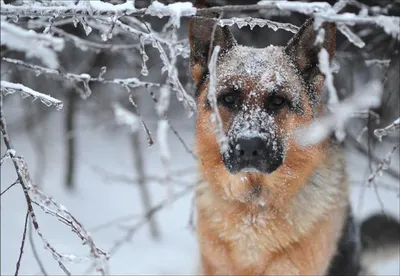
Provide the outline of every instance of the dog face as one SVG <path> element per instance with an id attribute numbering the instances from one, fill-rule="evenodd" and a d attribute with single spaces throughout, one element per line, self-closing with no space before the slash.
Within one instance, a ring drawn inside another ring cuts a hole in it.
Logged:
<path id="1" fill-rule="evenodd" d="M 309 175 L 320 159 L 322 144 L 306 148 L 297 145 L 293 135 L 298 126 L 309 124 L 314 116 L 321 111 L 320 95 L 323 85 L 323 76 L 318 69 L 318 54 L 322 46 L 327 49 L 331 59 L 334 52 L 335 39 L 335 27 L 331 24 L 323 24 L 324 42 L 316 44 L 316 34 L 312 20 L 308 20 L 299 30 L 286 47 L 270 46 L 262 49 L 240 46 L 236 42 L 228 28 L 215 26 L 215 20 L 206 18 L 192 20 L 190 28 L 191 56 L 191 70 L 197 89 L 196 93 L 198 106 L 196 145 L 198 155 L 201 161 L 200 166 L 204 177 L 225 196 L 242 200 L 259 195 L 263 189 L 269 191 L 283 189 L 294 192 L 299 185 L 289 185 L 291 181 Z M 211 118 L 213 112 L 207 97 L 209 82 L 207 67 L 210 54 L 215 45 L 222 47 L 216 66 L 216 97 L 224 131 L 228 141 L 228 150 L 221 153 Z"/>

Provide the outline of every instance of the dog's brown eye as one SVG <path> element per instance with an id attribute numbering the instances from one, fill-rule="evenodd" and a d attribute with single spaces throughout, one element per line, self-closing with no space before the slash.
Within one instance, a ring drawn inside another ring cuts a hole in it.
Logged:
<path id="1" fill-rule="evenodd" d="M 286 102 L 285 98 L 280 96 L 274 95 L 275 96 L 270 96 L 267 103 L 268 107 L 272 109 L 276 109 L 282 107 L 286 104 Z"/>

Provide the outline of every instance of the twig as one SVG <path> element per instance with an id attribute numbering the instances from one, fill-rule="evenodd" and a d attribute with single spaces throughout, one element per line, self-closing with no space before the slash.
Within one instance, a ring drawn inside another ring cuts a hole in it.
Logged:
<path id="1" fill-rule="evenodd" d="M 19 256 L 18 260 L 16 264 L 16 270 L 14 275 L 17 276 L 19 272 L 21 261 L 25 245 L 26 235 L 27 230 L 27 226 L 29 214 L 28 210 L 26 213 L 24 225 L 24 229 L 21 243 Z"/>
<path id="2" fill-rule="evenodd" d="M 95 245 L 91 236 L 83 227 L 79 221 L 63 206 L 55 202 L 54 199 L 43 194 L 32 182 L 24 159 L 15 155 L 11 141 L 7 131 L 7 127 L 3 112 L 3 94 L 0 92 L 0 126 L 6 148 L 12 152 L 11 158 L 13 162 L 18 178 L 18 180 L 22 188 L 28 208 L 28 213 L 32 221 L 32 224 L 36 232 L 41 239 L 46 249 L 50 251 L 53 257 L 66 275 L 72 275 L 62 262 L 65 259 L 69 260 L 72 258 L 65 258 L 65 255 L 59 254 L 51 244 L 47 240 L 41 232 L 32 204 L 38 205 L 43 211 L 56 217 L 61 222 L 69 226 L 74 233 L 85 243 L 90 247 L 91 255 L 96 262 L 103 257 L 108 258 L 108 253 L 99 248 Z M 105 274 L 103 269 L 97 262 L 95 266 L 100 273 Z M 49 208 L 52 206 L 56 207 L 56 211 Z"/>
<path id="3" fill-rule="evenodd" d="M 2 196 L 4 194 L 11 188 L 17 184 L 19 184 L 19 180 L 17 180 L 13 183 L 2 192 L 1 192 L 0 196 Z"/>
<path id="4" fill-rule="evenodd" d="M 152 208 L 146 213 L 143 216 L 134 226 L 127 230 L 127 231 L 126 235 L 122 238 L 116 241 L 109 251 L 112 256 L 125 242 L 126 242 L 130 241 L 134 234 L 144 225 L 145 225 L 149 218 L 153 217 L 156 213 L 163 209 L 166 206 L 179 199 L 185 195 L 192 190 L 193 190 L 194 186 L 187 186 L 186 188 L 181 191 L 174 194 L 171 198 L 163 200 Z"/>
<path id="5" fill-rule="evenodd" d="M 374 135 L 379 139 L 377 140 L 382 141 L 382 137 L 390 134 L 395 132 L 396 130 L 400 130 L 400 117 L 395 120 L 389 125 L 384 128 L 374 130 Z"/>
<path id="6" fill-rule="evenodd" d="M 143 226 L 147 223 L 148 219 L 152 217 L 166 206 L 176 201 L 181 198 L 189 192 L 194 189 L 195 185 L 189 185 L 179 192 L 176 193 L 170 198 L 165 199 L 158 204 L 151 208 L 148 212 L 143 215 L 135 225 L 127 229 L 127 233 L 120 239 L 119 238 L 109 250 L 111 256 L 116 253 L 123 244 L 130 241 L 136 232 Z M 87 273 L 93 269 L 93 266 L 90 266 L 86 272 Z"/>
<path id="7" fill-rule="evenodd" d="M 139 132 L 134 132 L 131 137 L 132 141 L 133 151 L 133 158 L 135 170 L 138 176 L 138 182 L 142 202 L 143 208 L 147 214 L 151 208 L 151 202 L 150 193 L 148 189 L 148 183 L 146 180 L 144 169 L 144 162 L 142 152 L 140 145 L 140 139 Z M 150 231 L 152 238 L 156 240 L 160 238 L 160 234 L 159 227 L 157 223 L 154 218 L 148 216 Z"/>
<path id="8" fill-rule="evenodd" d="M 28 235 L 29 233 L 29 239 L 31 246 L 32 251 L 35 259 L 38 265 L 43 276 L 48 276 L 48 274 L 45 268 L 44 267 L 43 263 L 41 260 L 36 248 L 33 237 L 33 231 L 32 224 L 29 224 Z M 31 218 L 30 219 L 31 221 Z"/>
<path id="9" fill-rule="evenodd" d="M 21 93 L 22 97 L 24 98 L 28 96 L 33 97 L 34 100 L 38 98 L 44 104 L 49 107 L 53 105 L 59 110 L 63 107 L 63 103 L 59 100 L 52 97 L 39 92 L 35 91 L 32 89 L 21 84 L 12 83 L 7 81 L 1 80 L 1 92 L 5 94 L 5 95 L 10 94 L 17 92 Z"/>
<path id="10" fill-rule="evenodd" d="M 170 128 L 174 134 L 178 139 L 185 149 L 187 153 L 189 153 L 196 161 L 198 158 L 194 152 L 190 148 L 183 139 L 176 129 L 171 123 L 169 119 L 168 122 Z M 149 89 L 147 89 L 153 101 L 157 106 L 158 102 L 158 101 L 153 92 Z"/>
<path id="11" fill-rule="evenodd" d="M 378 164 L 377 168 L 373 171 L 368 178 L 368 182 L 370 183 L 374 181 L 377 175 L 381 174 L 382 171 L 386 170 L 390 167 L 391 159 L 394 153 L 400 146 L 400 144 L 397 144 L 397 145 L 393 147 L 391 151 L 389 151 L 383 160 Z"/>
<path id="12" fill-rule="evenodd" d="M 117 79 L 109 79 L 109 80 L 98 77 L 93 77 L 87 74 L 64 73 L 59 70 L 52 69 L 40 66 L 27 63 L 21 60 L 14 59 L 10 58 L 2 58 L 2 60 L 8 63 L 23 67 L 33 71 L 38 75 L 43 74 L 50 75 L 54 75 L 70 81 L 77 82 L 85 83 L 94 82 L 105 84 L 116 84 L 121 86 L 125 88 L 136 88 L 142 86 L 154 87 L 153 86 L 159 87 L 161 84 L 148 82 L 143 82 L 136 78 Z"/>
<path id="13" fill-rule="evenodd" d="M 74 182 L 75 174 L 76 155 L 75 151 L 76 147 L 76 137 L 73 135 L 69 136 L 68 134 L 74 131 L 75 127 L 74 125 L 76 117 L 77 94 L 71 91 L 66 95 L 68 95 L 67 108 L 65 116 L 65 126 L 66 146 L 67 160 L 66 164 L 65 177 L 65 181 L 64 185 L 70 189 L 74 188 L 75 184 Z"/>
<path id="14" fill-rule="evenodd" d="M 0 167 L 9 157 L 10 159 L 10 152 L 8 149 L 6 152 L 1 158 L 0 163 Z"/>
<path id="15" fill-rule="evenodd" d="M 55 250 L 47 241 L 42 234 L 39 228 L 39 224 L 37 223 L 36 216 L 34 212 L 31 199 L 28 193 L 29 188 L 31 185 L 25 178 L 22 173 L 27 170 L 20 165 L 21 160 L 13 155 L 12 158 L 13 162 L 18 178 L 18 180 L 22 187 L 28 208 L 28 213 L 32 219 L 32 223 L 37 233 L 41 238 L 46 248 L 52 252 L 53 257 L 58 263 L 60 267 L 66 275 L 71 275 L 71 274 L 61 261 L 59 254 Z M 6 146 L 8 150 L 13 150 L 12 144 L 8 135 L 6 124 L 3 113 L 3 96 L 0 92 L 0 123 L 1 131 L 3 135 L 3 139 Z"/>

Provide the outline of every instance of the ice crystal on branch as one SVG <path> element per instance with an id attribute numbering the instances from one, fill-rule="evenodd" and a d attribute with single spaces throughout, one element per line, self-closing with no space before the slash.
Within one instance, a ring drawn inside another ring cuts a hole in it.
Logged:
<path id="1" fill-rule="evenodd" d="M 53 105 L 59 110 L 63 107 L 63 105 L 62 101 L 56 99 L 48 95 L 43 94 L 25 86 L 21 84 L 12 83 L 7 81 L 2 80 L 1 83 L 1 92 L 5 94 L 5 95 L 10 94 L 12 94 L 16 92 L 19 92 L 23 98 L 30 97 L 34 98 L 32 99 L 34 100 L 39 99 L 42 103 L 49 107 Z"/>

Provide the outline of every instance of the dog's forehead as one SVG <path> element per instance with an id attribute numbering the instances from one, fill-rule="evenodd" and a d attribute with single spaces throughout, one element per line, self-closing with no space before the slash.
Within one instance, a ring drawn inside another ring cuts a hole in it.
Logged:
<path id="1" fill-rule="evenodd" d="M 296 68 L 285 53 L 283 47 L 275 46 L 269 46 L 265 48 L 256 48 L 241 46 L 234 46 L 220 61 L 217 70 L 218 80 L 221 84 L 227 81 L 231 78 L 237 79 L 240 78 L 252 80 L 252 79 L 257 80 L 257 87 L 268 91 L 274 89 L 277 84 L 288 89 L 301 86 L 301 79 Z"/>

